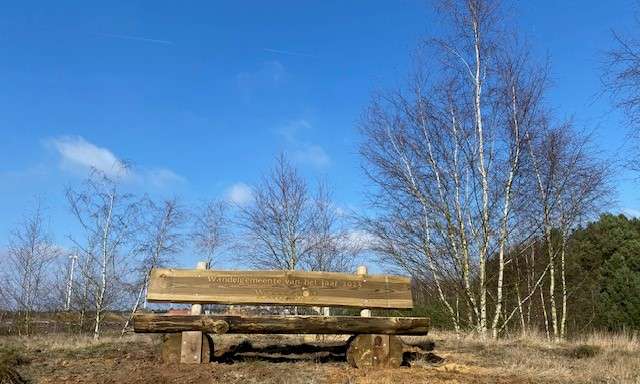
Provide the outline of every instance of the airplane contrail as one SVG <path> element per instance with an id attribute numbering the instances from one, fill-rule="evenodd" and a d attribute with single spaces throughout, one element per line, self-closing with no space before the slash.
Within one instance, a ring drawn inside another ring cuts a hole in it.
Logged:
<path id="1" fill-rule="evenodd" d="M 286 55 L 303 57 L 314 58 L 318 58 L 318 56 L 313 55 L 309 54 L 290 51 L 282 50 L 267 48 L 263 48 L 263 51 L 269 52 L 271 53 L 282 54 Z"/>
<path id="2" fill-rule="evenodd" d="M 172 41 L 156 39 L 147 38 L 135 36 L 123 35 L 107 33 L 99 33 L 97 34 L 104 37 L 108 37 L 122 39 L 139 41 L 153 43 L 169 45 L 173 45 L 174 43 Z"/>

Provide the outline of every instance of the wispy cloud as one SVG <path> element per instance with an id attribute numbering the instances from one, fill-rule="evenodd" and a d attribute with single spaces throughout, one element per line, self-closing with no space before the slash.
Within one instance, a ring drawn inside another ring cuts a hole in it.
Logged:
<path id="1" fill-rule="evenodd" d="M 312 165 L 318 168 L 325 168 L 331 164 L 331 160 L 329 156 L 326 152 L 321 146 L 310 144 L 298 149 L 294 150 L 293 155 L 294 160 L 303 163 L 307 163 Z"/>
<path id="2" fill-rule="evenodd" d="M 298 119 L 288 123 L 278 129 L 276 132 L 284 138 L 291 152 L 293 160 L 302 163 L 311 165 L 317 168 L 325 168 L 331 164 L 331 158 L 322 146 L 311 142 L 301 138 L 309 131 L 313 129 L 312 125 L 305 119 Z"/>
<path id="3" fill-rule="evenodd" d="M 263 48 L 263 51 L 278 54 L 292 56 L 294 56 L 312 58 L 318 58 L 318 56 L 310 54 L 292 51 L 283 50 L 268 48 Z"/>
<path id="4" fill-rule="evenodd" d="M 170 169 L 162 168 L 153 168 L 147 170 L 143 173 L 143 177 L 150 183 L 154 186 L 162 188 L 166 186 L 184 182 L 186 181 L 185 178 L 177 174 Z"/>
<path id="5" fill-rule="evenodd" d="M 253 200 L 253 196 L 251 188 L 247 184 L 240 182 L 238 182 L 229 187 L 226 191 L 225 197 L 229 202 L 240 205 L 246 205 Z"/>
<path id="6" fill-rule="evenodd" d="M 277 129 L 277 133 L 283 137 L 287 141 L 293 143 L 299 141 L 299 136 L 304 135 L 304 133 L 312 129 L 312 125 L 305 119 L 295 119 L 297 120 L 292 120 Z"/>
<path id="7" fill-rule="evenodd" d="M 66 169 L 72 168 L 85 170 L 90 168 L 94 168 L 111 177 L 125 177 L 130 176 L 130 171 L 124 162 L 118 158 L 109 149 L 101 147 L 87 141 L 83 138 L 79 136 L 62 136 L 48 140 L 48 142 L 59 154 L 61 158 L 61 166 Z"/>
<path id="8" fill-rule="evenodd" d="M 264 62 L 254 71 L 247 71 L 241 72 L 236 75 L 236 83 L 239 90 L 246 96 L 250 96 L 259 89 L 271 88 L 279 86 L 282 83 L 286 76 L 286 69 L 278 60 Z"/>
<path id="9" fill-rule="evenodd" d="M 366 231 L 357 229 L 353 229 L 347 232 L 346 240 L 349 244 L 357 248 L 366 249 L 372 248 L 376 244 L 376 239 L 373 235 Z"/>
<path id="10" fill-rule="evenodd" d="M 127 35 L 114 34 L 108 33 L 97 33 L 97 35 L 104 37 L 120 39 L 126 40 L 130 40 L 143 42 L 160 44 L 169 45 L 175 44 L 171 41 L 167 40 L 155 39 L 143 37 Z"/>
<path id="11" fill-rule="evenodd" d="M 157 167 L 145 168 L 133 168 L 107 148 L 101 147 L 86 140 L 80 136 L 62 136 L 45 140 L 45 144 L 55 150 L 60 157 L 60 166 L 63 170 L 75 172 L 85 172 L 90 169 L 95 169 L 110 177 L 114 177 L 126 181 L 139 182 L 157 187 L 161 187 L 185 181 L 183 177 L 166 168 Z"/>

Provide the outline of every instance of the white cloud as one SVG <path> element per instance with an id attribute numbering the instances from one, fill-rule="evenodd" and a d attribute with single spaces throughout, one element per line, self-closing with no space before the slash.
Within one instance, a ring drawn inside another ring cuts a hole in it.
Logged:
<path id="1" fill-rule="evenodd" d="M 183 177 L 169 169 L 160 167 L 135 169 L 130 167 L 110 150 L 92 143 L 79 136 L 60 136 L 46 141 L 46 143 L 53 148 L 60 155 L 61 167 L 68 170 L 76 170 L 84 172 L 92 168 L 102 172 L 109 177 L 114 177 L 133 182 L 138 182 L 144 184 L 150 184 L 156 187 L 163 187 L 167 185 L 185 181 Z"/>
<path id="2" fill-rule="evenodd" d="M 249 186 L 242 182 L 238 182 L 229 187 L 226 192 L 226 199 L 231 202 L 240 205 L 245 205 L 249 203 L 253 198 L 252 190 Z"/>
<path id="3" fill-rule="evenodd" d="M 354 229 L 349 231 L 347 235 L 347 241 L 352 245 L 359 248 L 366 249 L 371 247 L 376 243 L 376 239 L 373 235 L 366 231 Z"/>
<path id="4" fill-rule="evenodd" d="M 128 176 L 130 172 L 123 161 L 119 159 L 109 150 L 105 148 L 99 147 L 87 141 L 83 138 L 79 136 L 62 136 L 60 137 L 51 139 L 49 142 L 61 156 L 62 166 L 66 168 L 76 168 L 85 169 L 94 168 L 112 177 L 123 177 Z"/>
<path id="5" fill-rule="evenodd" d="M 312 125 L 305 119 L 298 119 L 292 121 L 278 129 L 277 133 L 283 137 L 287 143 L 292 149 L 292 156 L 295 161 L 302 163 L 309 164 L 317 168 L 325 168 L 331 164 L 331 159 L 323 147 L 314 143 L 299 138 L 312 129 Z"/>
<path id="6" fill-rule="evenodd" d="M 323 168 L 331 164 L 331 160 L 329 155 L 325 152 L 323 148 L 317 145 L 310 144 L 298 149 L 294 151 L 293 155 L 294 159 L 302 163 L 307 163 L 312 165 L 318 168 Z"/>
<path id="7" fill-rule="evenodd" d="M 277 133 L 281 135 L 286 141 L 294 143 L 299 141 L 298 137 L 305 134 L 306 131 L 310 131 L 312 129 L 312 125 L 308 121 L 304 119 L 296 119 L 298 120 L 293 120 L 284 125 L 277 130 Z"/>
<path id="8" fill-rule="evenodd" d="M 185 180 L 183 177 L 168 169 L 164 168 L 154 168 L 144 172 L 143 177 L 150 183 L 157 187 L 163 187 L 167 185 L 184 182 Z"/>

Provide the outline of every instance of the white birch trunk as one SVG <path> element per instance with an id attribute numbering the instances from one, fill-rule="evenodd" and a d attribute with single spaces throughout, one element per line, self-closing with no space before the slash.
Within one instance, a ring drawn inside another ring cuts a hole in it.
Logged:
<path id="1" fill-rule="evenodd" d="M 561 255 L 560 261 L 561 275 L 562 301 L 562 312 L 560 326 L 560 338 L 562 341 L 565 337 L 567 316 L 567 292 L 565 271 L 566 267 L 565 260 L 565 255 L 566 243 L 565 239 L 566 237 L 563 233 L 563 236 L 560 255 Z"/>
<path id="2" fill-rule="evenodd" d="M 105 295 L 107 288 L 108 267 L 110 250 L 109 249 L 109 239 L 111 228 L 112 215 L 115 196 L 114 192 L 111 192 L 109 202 L 107 214 L 104 224 L 102 238 L 102 249 L 101 272 L 100 284 L 95 306 L 96 310 L 95 323 L 93 337 L 96 341 L 100 336 L 101 314 L 104 309 L 103 306 Z"/>

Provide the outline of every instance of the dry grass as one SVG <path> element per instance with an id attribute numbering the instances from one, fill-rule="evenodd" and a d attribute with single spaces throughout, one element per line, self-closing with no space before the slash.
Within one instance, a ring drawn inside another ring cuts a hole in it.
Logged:
<path id="1" fill-rule="evenodd" d="M 562 383 L 629 383 L 640 384 L 640 341 L 636 335 L 622 334 L 615 335 L 594 334 L 569 342 L 555 344 L 536 334 L 499 340 L 483 341 L 471 336 L 460 338 L 449 332 L 434 331 L 429 337 L 404 337 L 406 342 L 416 344 L 435 342 L 435 353 L 446 358 L 446 363 L 438 366 L 419 361 L 408 367 L 390 370 L 371 371 L 354 369 L 341 361 L 320 362 L 312 356 L 298 359 L 280 360 L 249 356 L 229 364 L 175 365 L 162 364 L 158 359 L 158 338 L 146 335 L 132 335 L 122 339 L 118 337 L 105 337 L 97 341 L 84 337 L 66 335 L 0 338 L 0 353 L 13 356 L 10 367 L 32 383 L 212 383 L 376 383 Z M 216 349 L 248 339 L 255 345 L 295 345 L 305 341 L 303 337 L 287 336 L 250 336 L 225 335 L 216 339 Z M 327 342 L 342 342 L 345 337 L 327 337 Z"/>
<path id="2" fill-rule="evenodd" d="M 431 337 L 436 341 L 437 350 L 444 351 L 449 360 L 470 367 L 477 367 L 496 377 L 512 375 L 535 382 L 584 383 L 640 383 L 640 341 L 637 334 L 607 334 L 603 333 L 591 334 L 571 341 L 559 343 L 550 342 L 540 334 L 530 333 L 524 336 L 482 341 L 472 335 L 458 339 L 454 334 L 446 332 L 434 332 Z"/>
<path id="3" fill-rule="evenodd" d="M 17 370 L 17 367 L 22 364 L 28 363 L 27 359 L 23 355 L 17 348 L 7 345 L 2 344 L 0 347 L 0 384 L 24 384 L 24 380 Z"/>
<path id="4" fill-rule="evenodd" d="M 8 345 L 19 346 L 27 350 L 34 349 L 43 349 L 54 352 L 63 349 L 80 349 L 96 347 L 108 344 L 121 343 L 128 343 L 131 338 L 121 338 L 118 336 L 104 336 L 97 340 L 85 335 L 54 334 L 48 335 L 22 336 L 8 336 L 2 337 L 3 344 Z M 140 336 L 144 338 L 146 336 Z"/>

